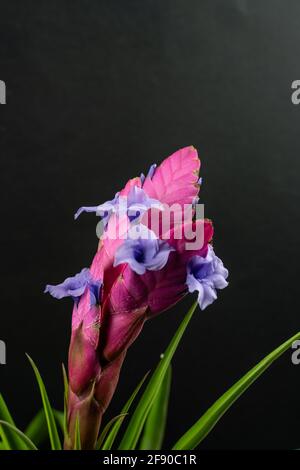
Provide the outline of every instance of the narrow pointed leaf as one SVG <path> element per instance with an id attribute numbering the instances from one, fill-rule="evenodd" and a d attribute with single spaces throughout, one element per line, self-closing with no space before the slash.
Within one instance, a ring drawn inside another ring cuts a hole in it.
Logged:
<path id="1" fill-rule="evenodd" d="M 203 440 L 214 427 L 223 415 L 240 396 L 268 369 L 271 364 L 290 348 L 295 340 L 300 339 L 300 333 L 297 334 L 285 342 L 268 355 L 254 367 L 220 397 L 203 415 L 176 443 L 173 448 L 175 450 L 188 450 L 195 449 Z"/>
<path id="2" fill-rule="evenodd" d="M 68 380 L 66 370 L 64 364 L 62 364 L 63 377 L 64 387 L 64 410 L 63 414 L 64 418 L 64 429 L 63 427 L 64 436 L 68 435 L 67 434 L 67 412 L 68 394 L 69 387 Z"/>
<path id="3" fill-rule="evenodd" d="M 171 364 L 167 370 L 166 374 L 158 392 L 153 403 L 147 418 L 143 432 L 140 445 L 140 449 L 145 450 L 160 450 L 162 445 L 165 432 L 168 410 L 169 397 L 170 393 L 172 370 L 171 372 Z"/>
<path id="4" fill-rule="evenodd" d="M 63 434 L 64 432 L 65 425 L 64 422 L 64 413 L 61 411 L 54 409 L 53 408 L 53 413 L 56 421 Z"/>
<path id="5" fill-rule="evenodd" d="M 34 371 L 38 384 L 40 391 L 46 418 L 48 429 L 51 446 L 52 450 L 61 450 L 61 445 L 54 415 L 53 411 L 51 407 L 46 389 L 41 376 L 36 365 L 29 355 L 27 356 Z"/>
<path id="6" fill-rule="evenodd" d="M 113 445 L 118 433 L 123 421 L 124 420 L 120 421 L 116 421 L 113 425 L 102 447 L 102 450 L 111 450 L 112 446 Z M 121 412 L 121 414 L 128 414 L 128 413 L 133 402 L 143 385 L 147 378 L 149 374 L 149 372 L 147 372 L 138 385 L 124 406 Z"/>
<path id="7" fill-rule="evenodd" d="M 126 414 L 127 413 L 118 415 L 110 420 L 106 425 L 103 430 L 97 442 L 96 446 L 96 450 L 100 450 L 106 438 L 106 437 L 114 423 L 120 421 L 121 424 L 126 415 Z"/>
<path id="8" fill-rule="evenodd" d="M 21 431 L 13 425 L 8 422 L 1 420 L 0 421 L 0 426 L 11 431 L 12 432 L 23 442 L 26 449 L 29 450 L 37 450 L 37 448 L 31 440 Z"/>
<path id="9" fill-rule="evenodd" d="M 158 390 L 162 382 L 179 343 L 190 320 L 197 306 L 197 302 L 195 302 L 182 321 L 161 360 L 155 370 L 138 404 L 130 421 L 119 447 L 120 450 L 133 450 L 135 449 L 139 439 L 149 412 Z"/>
<path id="10" fill-rule="evenodd" d="M 26 450 L 27 448 L 23 440 L 18 437 L 18 435 L 9 428 L 7 426 L 5 429 L 0 427 L 0 434 L 2 438 L 3 445 L 7 450 L 11 449 L 12 450 Z M 7 422 L 13 426 L 16 426 L 11 415 L 4 399 L 0 393 L 0 420 Z"/>
<path id="11" fill-rule="evenodd" d="M 76 417 L 75 428 L 75 435 L 74 450 L 81 450 L 81 442 L 80 431 L 79 418 L 78 413 Z"/>

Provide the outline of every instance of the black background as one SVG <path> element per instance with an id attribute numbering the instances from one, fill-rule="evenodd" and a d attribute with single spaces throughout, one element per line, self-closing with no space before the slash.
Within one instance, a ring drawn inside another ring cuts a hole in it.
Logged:
<path id="1" fill-rule="evenodd" d="M 298 1 L 195 0 L 33 1 L 19 2 L 6 0 L 0 3 L 0 78 L 7 84 L 7 104 L 0 109 L 1 155 L 1 309 L 0 338 L 7 343 L 7 366 L 0 366 L 0 387 L 20 426 L 24 426 L 41 405 L 33 374 L 25 357 L 25 350 L 35 359 L 45 380 L 53 405 L 62 408 L 62 387 L 60 363 L 66 360 L 70 329 L 71 301 L 58 302 L 42 293 L 45 284 L 58 282 L 89 264 L 96 249 L 95 216 L 84 215 L 75 224 L 72 213 L 81 205 L 94 205 L 109 199 L 126 181 L 181 147 L 192 144 L 198 149 L 202 162 L 203 185 L 201 195 L 207 216 L 215 222 L 215 249 L 230 271 L 230 287 L 219 294 L 219 301 L 203 312 L 197 312 L 176 354 L 166 444 L 167 448 L 240 376 L 281 342 L 299 330 L 298 273 L 300 108 L 291 103 L 291 82 L 300 78 L 300 5 Z M 203 449 L 295 448 L 300 446 L 299 368 L 293 366 L 287 352 L 234 406 L 202 444 Z M 192 300 L 188 297 L 175 308 L 148 324 L 128 354 L 117 393 L 106 418 L 116 414 L 144 373 L 156 363 Z"/>

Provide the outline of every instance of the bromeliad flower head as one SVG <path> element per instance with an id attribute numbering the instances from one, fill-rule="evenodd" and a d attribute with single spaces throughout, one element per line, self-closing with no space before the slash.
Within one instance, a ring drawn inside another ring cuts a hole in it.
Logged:
<path id="1" fill-rule="evenodd" d="M 201 217 L 196 220 L 194 206 L 197 202 L 201 181 L 199 177 L 200 162 L 196 149 L 191 146 L 179 150 L 163 161 L 158 167 L 152 165 L 146 177 L 142 175 L 128 181 L 124 188 L 110 201 L 94 207 L 81 207 L 75 215 L 75 219 L 83 212 L 95 212 L 102 217 L 102 224 L 106 230 L 101 234 L 98 250 L 89 269 L 57 286 L 47 286 L 45 291 L 60 299 L 70 294 L 76 301 L 73 309 L 71 341 L 69 351 L 68 437 L 65 444 L 65 448 L 73 448 L 77 416 L 79 416 L 80 436 L 83 449 L 94 448 L 102 416 L 114 393 L 123 361 L 130 346 L 140 333 L 146 321 L 172 306 L 190 291 L 198 290 L 200 307 L 204 308 L 216 299 L 216 289 L 225 287 L 228 273 L 214 253 L 210 245 L 213 235 L 213 227 L 211 221 Z M 172 218 L 168 230 L 160 220 L 174 204 L 183 214 L 186 205 L 193 207 L 191 221 Z M 197 227 L 202 231 L 204 243 L 194 244 L 190 234 L 197 233 Z M 148 220 L 152 213 L 160 216 L 156 227 Z M 100 298 L 99 291 L 101 283 L 99 279 L 104 280 Z M 160 215 L 156 213 L 166 208 Z"/>
<path id="2" fill-rule="evenodd" d="M 84 267 L 81 272 L 72 277 L 67 278 L 65 281 L 57 285 L 47 285 L 44 292 L 46 293 L 50 293 L 54 298 L 61 299 L 65 297 L 72 297 L 74 301 L 78 301 L 81 296 L 83 295 L 87 287 L 88 287 L 90 294 L 90 304 L 95 305 L 99 303 L 100 294 L 100 290 L 102 283 L 100 280 L 94 280 L 89 269 Z"/>
<path id="3" fill-rule="evenodd" d="M 144 225 L 140 224 L 132 227 L 128 233 L 129 237 L 118 249 L 115 256 L 114 266 L 127 263 L 134 272 L 140 275 L 145 274 L 146 270 L 153 271 L 161 270 L 167 263 L 170 252 L 175 251 L 167 242 L 158 239 L 153 231 L 147 229 Z"/>
<path id="4" fill-rule="evenodd" d="M 224 266 L 222 261 L 215 254 L 211 245 L 209 245 L 206 257 L 198 256 L 194 256 L 189 262 L 187 268 L 187 277 L 186 282 L 189 292 L 198 291 L 198 302 L 201 309 L 204 310 L 207 306 L 211 304 L 216 300 L 217 296 L 216 290 L 225 288 L 229 284 L 226 280 L 228 276 L 228 271 Z"/>

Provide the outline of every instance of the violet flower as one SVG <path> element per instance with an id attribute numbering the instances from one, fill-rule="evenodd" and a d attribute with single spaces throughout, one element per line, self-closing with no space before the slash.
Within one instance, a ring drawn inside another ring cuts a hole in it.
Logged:
<path id="1" fill-rule="evenodd" d="M 187 277 L 186 282 L 189 292 L 198 291 L 198 302 L 201 309 L 204 310 L 207 306 L 211 304 L 216 300 L 217 296 L 216 290 L 225 288 L 229 284 L 226 280 L 228 276 L 228 271 L 224 266 L 222 261 L 215 254 L 211 245 L 209 245 L 207 254 L 205 258 L 201 256 L 194 256 L 189 262 L 187 268 Z"/>
<path id="2" fill-rule="evenodd" d="M 132 186 L 127 195 L 120 195 L 120 193 L 116 194 L 113 200 L 109 201 L 97 206 L 86 207 L 86 206 L 79 208 L 74 217 L 76 220 L 82 212 L 96 212 L 96 214 L 101 216 L 104 227 L 105 229 L 107 225 L 110 217 L 114 212 L 121 216 L 127 214 L 131 222 L 141 217 L 148 209 L 155 208 L 163 211 L 163 205 L 156 199 L 148 197 L 144 190 L 136 185 Z"/>
<path id="3" fill-rule="evenodd" d="M 65 297 L 72 297 L 74 301 L 78 301 L 85 291 L 88 286 L 90 293 L 90 301 L 91 305 L 95 305 L 99 303 L 100 290 L 102 283 L 100 280 L 94 280 L 89 269 L 84 267 L 81 272 L 72 277 L 67 278 L 61 283 L 57 285 L 47 285 L 43 293 L 50 293 L 50 295 L 57 299 L 61 299 Z"/>
<path id="4" fill-rule="evenodd" d="M 91 213 L 94 212 L 98 215 L 101 216 L 104 227 L 105 228 L 106 227 L 110 217 L 115 210 L 116 205 L 119 203 L 119 193 L 116 193 L 114 198 L 113 199 L 102 204 L 97 206 L 83 206 L 78 209 L 74 216 L 75 221 L 83 212 Z"/>
<path id="5" fill-rule="evenodd" d="M 161 163 L 158 167 L 152 166 L 147 176 L 130 180 L 123 189 L 112 201 L 96 207 L 84 207 L 79 209 L 76 216 L 85 211 L 90 212 L 107 211 L 102 215 L 108 224 L 90 268 L 92 286 L 95 279 L 103 279 L 103 288 L 99 305 L 91 305 L 89 292 L 91 288 L 90 282 L 84 282 L 85 287 L 79 285 L 77 294 L 83 293 L 73 307 L 72 333 L 69 354 L 69 388 L 67 409 L 67 433 L 65 439 L 65 449 L 73 449 L 76 438 L 76 421 L 79 420 L 81 444 L 82 449 L 93 449 L 97 440 L 102 417 L 111 400 L 116 388 L 121 368 L 128 349 L 140 333 L 147 320 L 169 308 L 181 299 L 188 291 L 186 270 L 191 259 L 206 259 L 213 233 L 212 222 L 206 219 L 189 222 L 192 226 L 203 225 L 204 237 L 203 246 L 192 251 L 186 249 L 186 238 L 177 239 L 178 227 L 172 226 L 167 238 L 163 237 L 164 233 L 153 234 L 146 226 L 147 222 L 140 215 L 152 207 L 161 208 L 161 204 L 186 206 L 195 202 L 199 191 L 199 174 L 200 162 L 195 147 L 187 147 L 177 151 Z M 119 200 L 124 196 L 129 200 L 123 218 L 117 217 L 118 213 L 124 211 Z M 123 238 L 133 220 L 137 224 L 129 228 L 129 238 Z M 110 236 L 116 233 L 121 234 L 117 238 Z M 114 230 L 120 226 L 122 230 Z M 50 285 L 46 291 L 50 292 Z M 69 291 L 73 294 L 73 288 Z"/>
<path id="6" fill-rule="evenodd" d="M 132 270 L 139 275 L 145 274 L 146 270 L 155 271 L 161 270 L 167 263 L 171 251 L 176 251 L 166 242 L 158 239 L 153 231 L 149 230 L 143 225 L 139 225 L 137 226 L 133 226 L 128 233 L 129 237 L 118 249 L 115 255 L 114 267 L 124 263 L 128 263 Z"/>

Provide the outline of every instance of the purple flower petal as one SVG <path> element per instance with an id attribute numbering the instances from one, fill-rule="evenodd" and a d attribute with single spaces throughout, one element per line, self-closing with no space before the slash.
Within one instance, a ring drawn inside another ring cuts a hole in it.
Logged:
<path id="1" fill-rule="evenodd" d="M 153 208 L 163 210 L 163 205 L 158 200 L 148 197 L 148 196 L 143 189 L 137 186 L 133 186 L 130 190 L 127 196 L 120 196 L 118 192 L 113 199 L 97 206 L 84 206 L 78 209 L 74 216 L 75 220 L 84 212 L 90 213 L 94 212 L 101 217 L 105 229 L 107 225 L 110 217 L 114 212 L 120 215 L 127 214 L 131 222 L 141 217 L 148 209 Z"/>
<path id="2" fill-rule="evenodd" d="M 91 213 L 93 212 L 97 212 L 98 206 L 82 206 L 84 207 L 80 207 L 74 215 L 74 219 L 76 220 L 83 212 Z"/>
<path id="3" fill-rule="evenodd" d="M 143 172 L 142 174 L 141 172 L 140 177 L 141 185 L 143 185 L 145 181 L 145 177 L 146 178 Z"/>
<path id="4" fill-rule="evenodd" d="M 127 198 L 127 212 L 128 216 L 131 221 L 141 217 L 147 210 L 153 208 L 163 210 L 163 205 L 157 200 L 148 196 L 143 189 L 137 186 L 133 186 L 130 191 Z"/>
<path id="5" fill-rule="evenodd" d="M 117 193 L 114 198 L 113 200 L 105 202 L 105 203 L 95 206 L 86 206 L 80 207 L 77 211 L 74 216 L 75 220 L 84 212 L 90 213 L 95 212 L 98 216 L 102 217 L 102 220 L 104 224 L 104 228 L 106 227 L 108 222 L 109 218 L 114 211 L 115 207 L 118 203 L 119 199 L 119 193 Z"/>
<path id="6" fill-rule="evenodd" d="M 144 183 L 146 179 L 147 178 L 152 179 L 156 170 L 157 166 L 157 164 L 152 164 L 149 169 L 147 174 L 145 177 L 144 173 L 141 173 L 140 177 L 141 183 L 142 187 Z"/>
<path id="7" fill-rule="evenodd" d="M 226 280 L 228 276 L 228 270 L 224 267 L 223 263 L 215 254 L 213 249 L 210 244 L 209 246 L 206 258 L 199 256 L 194 256 L 187 265 L 187 277 L 186 282 L 189 292 L 198 291 L 198 302 L 201 309 L 204 310 L 205 308 L 216 300 L 217 296 L 216 289 L 222 289 L 227 287 L 228 283 Z"/>
<path id="8" fill-rule="evenodd" d="M 201 309 L 202 310 L 203 310 L 217 299 L 216 289 L 211 285 L 207 283 L 203 283 L 202 286 L 203 292 L 201 296 L 199 291 L 198 301 Z"/>
<path id="9" fill-rule="evenodd" d="M 133 271 L 140 275 L 144 274 L 147 270 L 152 271 L 157 271 L 163 268 L 166 264 L 168 260 L 170 252 L 175 250 L 166 242 L 159 240 L 153 232 L 142 225 L 133 226 L 129 233 L 129 237 L 118 249 L 115 256 L 114 266 L 125 263 L 129 265 Z"/>
<path id="10" fill-rule="evenodd" d="M 172 247 L 166 242 L 159 240 L 158 243 L 158 250 L 154 257 L 151 259 L 147 260 L 146 266 L 148 270 L 152 271 L 156 271 L 160 270 L 167 264 L 170 252 L 176 250 Z"/>
<path id="11" fill-rule="evenodd" d="M 90 297 L 90 301 L 91 305 L 96 305 L 100 303 L 100 296 L 102 284 L 102 281 L 100 280 L 96 281 L 93 281 L 89 283 Z"/>
<path id="12" fill-rule="evenodd" d="M 126 240 L 118 249 L 115 255 L 114 266 L 117 266 L 121 264 L 128 263 L 133 271 L 140 275 L 145 273 L 146 269 L 144 265 L 140 262 L 139 257 L 139 253 L 140 251 L 144 252 L 140 249 L 140 244 L 138 240 Z"/>
<path id="13" fill-rule="evenodd" d="M 157 164 L 152 164 L 149 169 L 147 174 L 146 178 L 148 178 L 152 179 L 156 170 L 157 166 Z"/>
<path id="14" fill-rule="evenodd" d="M 81 272 L 72 277 L 67 278 L 64 282 L 57 285 L 47 285 L 43 293 L 50 293 L 54 298 L 61 299 L 65 297 L 71 297 L 76 301 L 82 296 L 88 286 L 90 291 L 91 299 L 91 305 L 96 305 L 99 301 L 100 294 L 100 290 L 102 283 L 100 280 L 94 280 L 91 275 L 89 268 L 84 268 Z"/>

